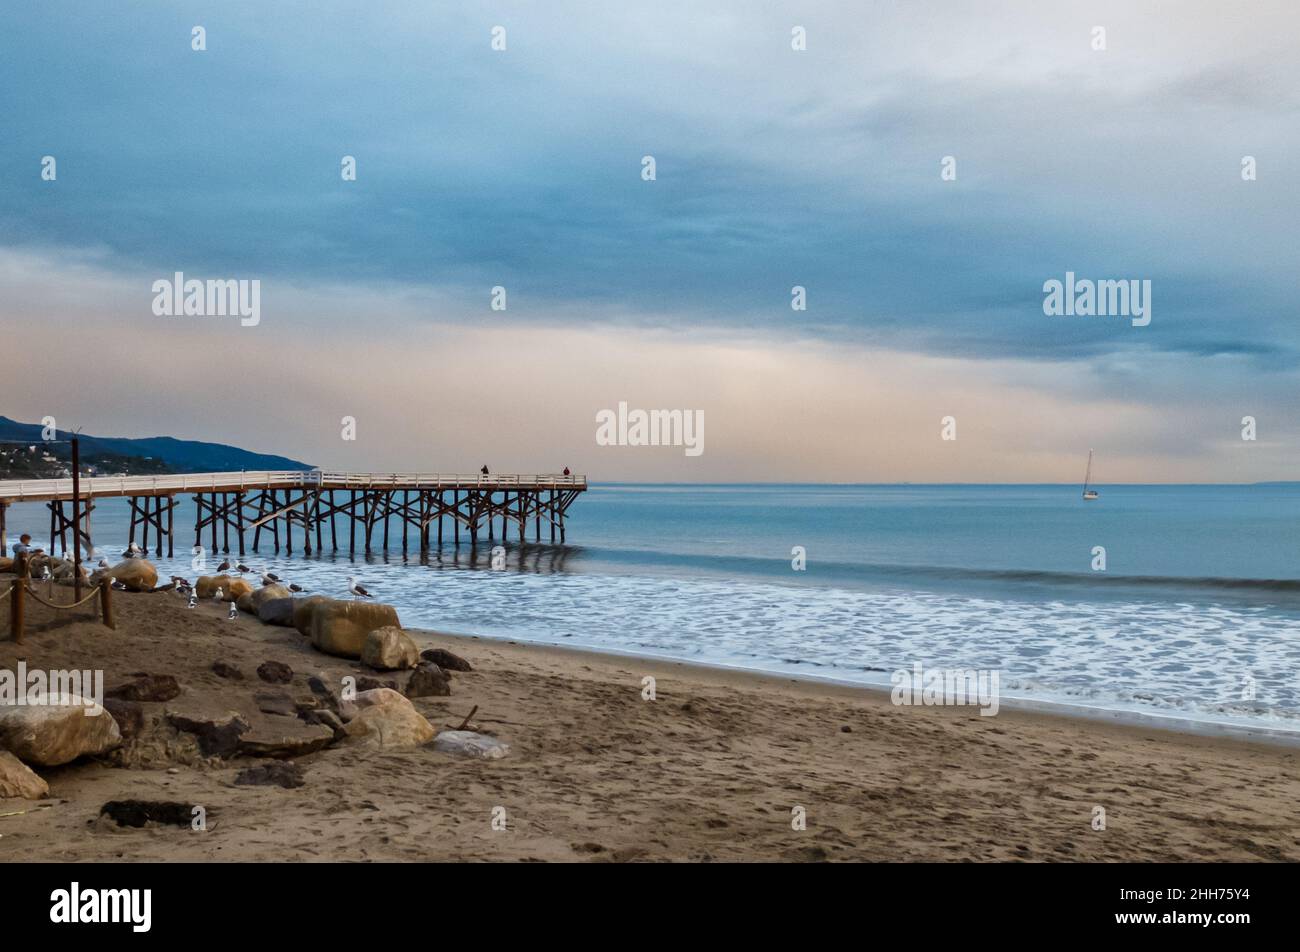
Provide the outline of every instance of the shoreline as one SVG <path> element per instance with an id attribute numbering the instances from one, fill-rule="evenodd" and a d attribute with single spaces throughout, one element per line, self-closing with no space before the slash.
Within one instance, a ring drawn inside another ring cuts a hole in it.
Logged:
<path id="1" fill-rule="evenodd" d="M 0 861 L 168 862 L 467 861 L 1049 861 L 1300 861 L 1300 755 L 1289 747 L 1004 708 L 990 718 L 967 706 L 894 706 L 885 691 L 812 679 L 413 628 L 411 638 L 449 650 L 472 663 L 473 671 L 452 671 L 449 696 L 415 697 L 412 705 L 438 730 L 456 726 L 474 710 L 472 727 L 511 747 L 502 760 L 465 759 L 424 744 L 386 748 L 340 743 L 294 757 L 302 786 L 244 786 L 238 779 L 247 768 L 273 763 L 257 752 L 201 757 L 190 734 L 167 727 L 171 711 L 198 717 L 240 712 L 260 744 L 301 728 L 301 721 L 258 705 L 268 689 L 303 698 L 312 676 L 336 685 L 347 675 L 405 679 L 401 672 L 373 672 L 354 660 L 321 654 L 292 628 L 270 626 L 244 614 L 227 621 L 224 604 L 205 599 L 193 611 L 173 595 L 120 593 L 114 602 L 119 627 L 111 633 L 89 617 L 32 607 L 25 645 L 0 640 L 0 667 L 101 668 L 110 689 L 141 672 L 175 677 L 181 693 L 165 703 L 142 703 L 145 731 L 120 752 L 36 771 L 49 784 L 49 800 L 0 802 L 0 828 Z M 106 802 L 132 798 L 204 806 L 210 821 L 203 833 L 173 826 L 118 827 L 99 813 Z M 292 668 L 291 681 L 272 686 L 253 673 L 269 661 Z M 244 671 L 243 681 L 214 673 L 217 663 Z M 655 678 L 653 699 L 645 695 L 646 676 Z"/>
<path id="2" fill-rule="evenodd" d="M 998 717 L 1005 711 L 1016 711 L 1071 721 L 1078 720 L 1208 738 L 1215 738 L 1287 748 L 1300 748 L 1300 729 L 1273 728 L 1233 722 L 1199 720 L 1192 716 L 1165 714 L 1115 707 L 1099 707 L 1019 696 L 1001 695 Z M 411 633 L 434 639 L 451 639 L 465 643 L 496 642 L 528 648 L 573 653 L 607 661 L 657 663 L 672 667 L 698 668 L 704 671 L 752 676 L 758 680 L 801 682 L 888 697 L 892 688 L 886 684 L 875 684 L 812 674 L 796 674 L 716 661 L 699 661 L 582 645 L 571 645 L 504 636 L 439 631 L 434 629 L 410 628 Z"/>

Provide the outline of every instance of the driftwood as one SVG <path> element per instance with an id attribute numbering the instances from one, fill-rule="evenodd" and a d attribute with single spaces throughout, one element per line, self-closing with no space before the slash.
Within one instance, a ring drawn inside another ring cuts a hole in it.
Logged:
<path id="1" fill-rule="evenodd" d="M 446 725 L 449 730 L 463 731 L 466 730 L 471 720 L 478 709 L 478 705 L 475 705 L 459 726 L 453 727 L 450 725 Z"/>

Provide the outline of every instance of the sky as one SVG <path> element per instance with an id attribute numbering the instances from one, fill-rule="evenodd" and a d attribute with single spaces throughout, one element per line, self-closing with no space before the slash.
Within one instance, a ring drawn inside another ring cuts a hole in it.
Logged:
<path id="1" fill-rule="evenodd" d="M 0 414 L 108 436 L 172 436 L 220 441 L 354 471 L 577 471 L 605 481 L 1075 482 L 1093 447 L 1098 482 L 1239 482 L 1300 478 L 1300 311 L 1295 303 L 1300 202 L 1300 14 L 1292 3 L 859 0 L 855 2 L 455 3 L 55 3 L 8 10 L 0 44 L 0 317 L 5 329 Z M 154 314 L 152 283 L 173 276 L 261 281 L 260 320 Z M 705 449 L 597 445 L 596 414 L 620 404 L 703 413 Z M 1044 283 L 1078 277 L 1151 281 L 1151 321 L 1043 314 Z M 791 309 L 792 287 L 806 288 L 807 310 Z M 1257 440 L 1241 439 L 1244 416 L 1255 417 Z M 344 155 L 356 158 L 355 182 L 340 175 Z M 490 307 L 496 286 L 506 288 L 506 310 Z M 192 49 L 193 27 L 203 26 L 207 49 Z M 1255 180 L 1242 179 L 1243 156 L 1255 158 Z M 42 179 L 43 157 L 55 157 L 55 180 Z M 343 440 L 343 417 L 356 418 L 355 440 Z M 643 179 L 643 156 L 655 157 L 655 180 Z"/>

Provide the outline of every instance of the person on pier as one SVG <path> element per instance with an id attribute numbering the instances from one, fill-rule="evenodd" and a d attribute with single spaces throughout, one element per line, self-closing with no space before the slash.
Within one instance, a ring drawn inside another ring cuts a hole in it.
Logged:
<path id="1" fill-rule="evenodd" d="M 481 475 L 489 475 L 489 471 L 488 467 L 485 463 L 480 469 Z"/>

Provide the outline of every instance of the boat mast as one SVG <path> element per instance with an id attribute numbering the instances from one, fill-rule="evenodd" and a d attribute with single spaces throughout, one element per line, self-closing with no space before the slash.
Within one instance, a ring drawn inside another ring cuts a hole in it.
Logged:
<path id="1" fill-rule="evenodd" d="M 1093 454 L 1093 450 L 1090 449 L 1083 487 L 1083 492 L 1086 493 L 1090 482 L 1091 466 Z"/>

